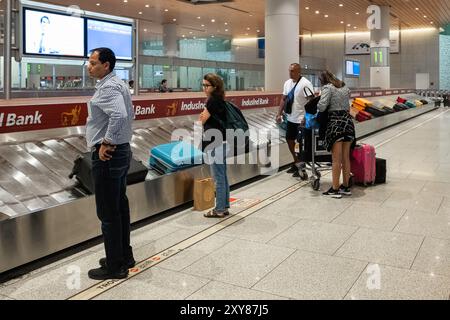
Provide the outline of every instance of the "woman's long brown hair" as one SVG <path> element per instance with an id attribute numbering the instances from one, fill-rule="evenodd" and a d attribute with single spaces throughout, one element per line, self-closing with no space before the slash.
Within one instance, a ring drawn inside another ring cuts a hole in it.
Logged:
<path id="1" fill-rule="evenodd" d="M 208 81 L 214 88 L 214 90 L 211 95 L 212 95 L 212 98 L 218 99 L 225 100 L 225 96 L 224 83 L 222 79 L 217 75 L 213 73 L 209 73 L 204 76 L 204 80 Z"/>
<path id="2" fill-rule="evenodd" d="M 324 71 L 320 74 L 319 79 L 321 82 L 322 86 L 326 85 L 331 83 L 331 84 L 337 88 L 341 88 L 345 86 L 345 83 L 337 78 L 335 75 L 330 72 L 331 71 L 325 70 L 327 71 Z"/>

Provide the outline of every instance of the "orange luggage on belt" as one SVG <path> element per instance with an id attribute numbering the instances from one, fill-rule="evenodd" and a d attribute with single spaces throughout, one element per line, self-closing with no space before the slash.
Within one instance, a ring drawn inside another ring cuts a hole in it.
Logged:
<path id="1" fill-rule="evenodd" d="M 362 98 L 355 98 L 353 102 L 365 108 L 367 106 L 372 106 L 372 102 L 366 99 Z"/>

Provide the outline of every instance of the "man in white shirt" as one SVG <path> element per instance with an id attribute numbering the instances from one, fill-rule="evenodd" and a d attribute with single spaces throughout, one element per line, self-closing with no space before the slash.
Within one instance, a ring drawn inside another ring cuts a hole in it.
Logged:
<path id="1" fill-rule="evenodd" d="M 295 141 L 299 131 L 299 127 L 303 119 L 304 111 L 304 106 L 314 94 L 314 89 L 312 83 L 306 78 L 301 76 L 301 66 L 297 63 L 292 63 L 289 68 L 290 79 L 286 81 L 284 85 L 283 96 L 276 119 L 277 123 L 282 122 L 282 115 L 284 112 L 284 107 L 285 101 L 288 95 L 295 86 L 294 99 L 292 106 L 292 112 L 287 115 L 287 120 L 286 139 L 294 161 L 291 167 L 286 173 L 293 173 L 293 177 L 299 177 L 303 179 L 307 178 L 305 168 L 295 152 Z"/>

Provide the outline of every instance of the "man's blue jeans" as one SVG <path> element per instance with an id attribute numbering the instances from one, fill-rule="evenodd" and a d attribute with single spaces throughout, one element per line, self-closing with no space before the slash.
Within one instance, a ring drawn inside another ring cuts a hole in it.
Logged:
<path id="1" fill-rule="evenodd" d="M 95 187 L 95 196 L 97 211 L 97 215 L 101 222 L 101 226 L 104 242 L 107 264 L 109 272 L 115 272 L 119 270 L 129 261 L 133 259 L 132 247 L 130 245 L 130 212 L 128 199 L 126 195 L 126 180 L 132 155 L 130 146 L 127 142 L 126 144 L 117 145 L 115 151 L 111 153 L 113 157 L 108 161 L 100 161 L 98 151 L 100 146 L 98 144 L 95 150 L 92 154 L 92 169 Z"/>
<path id="2" fill-rule="evenodd" d="M 227 147 L 225 143 L 222 148 L 221 146 L 213 150 L 211 155 L 215 158 L 211 166 L 211 173 L 215 182 L 216 190 L 216 205 L 215 210 L 221 212 L 226 211 L 230 206 L 229 200 L 230 196 L 230 187 L 228 182 L 226 161 Z"/>

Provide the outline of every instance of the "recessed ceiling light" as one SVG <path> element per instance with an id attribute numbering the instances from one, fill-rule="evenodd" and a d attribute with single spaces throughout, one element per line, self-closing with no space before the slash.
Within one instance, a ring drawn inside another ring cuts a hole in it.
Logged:
<path id="1" fill-rule="evenodd" d="M 348 27 L 351 27 L 351 24 L 347 24 Z"/>
<path id="2" fill-rule="evenodd" d="M 228 29 L 225 29 L 225 32 L 228 32 Z"/>
<path id="3" fill-rule="evenodd" d="M 418 10 L 420 9 L 416 7 L 415 10 L 419 11 Z"/>
<path id="4" fill-rule="evenodd" d="M 139 14 L 142 15 L 143 14 L 140 10 Z"/>
<path id="5" fill-rule="evenodd" d="M 193 34 L 192 30 L 191 32 L 190 30 L 189 34 Z"/>
<path id="6" fill-rule="evenodd" d="M 357 29 L 356 25 L 355 27 L 354 25 L 354 29 Z"/>
<path id="7" fill-rule="evenodd" d="M 98 6 L 100 6 L 100 3 L 95 4 Z"/>
<path id="8" fill-rule="evenodd" d="M 184 38 L 185 36 L 183 33 L 182 37 Z"/>
<path id="9" fill-rule="evenodd" d="M 305 7 L 306 11 L 307 10 L 311 9 L 309 7 Z"/>
<path id="10" fill-rule="evenodd" d="M 261 31 L 259 29 L 255 31 L 258 33 Z"/>
<path id="11" fill-rule="evenodd" d="M 127 3 L 129 1 L 127 0 L 123 0 L 124 3 Z"/>
<path id="12" fill-rule="evenodd" d="M 196 39 L 195 35 L 193 38 L 194 39 Z"/>
<path id="13" fill-rule="evenodd" d="M 343 4 L 339 4 L 340 7 L 343 7 Z"/>
<path id="14" fill-rule="evenodd" d="M 166 12 L 170 11 L 168 9 L 164 9 L 165 13 Z"/>
<path id="15" fill-rule="evenodd" d="M 227 21 L 226 23 L 225 21 L 224 25 L 228 25 Z"/>
<path id="16" fill-rule="evenodd" d="M 213 38 L 216 36 L 212 35 L 210 36 Z"/>
<path id="17" fill-rule="evenodd" d="M 146 4 L 145 7 L 148 8 L 151 6 L 148 4 Z"/>
<path id="18" fill-rule="evenodd" d="M 246 30 L 250 30 L 249 26 L 248 28 L 247 26 Z"/>
<path id="19" fill-rule="evenodd" d="M 317 10 L 316 12 L 315 10 L 315 14 L 319 14 L 321 12 Z"/>
<path id="20" fill-rule="evenodd" d="M 340 21 L 341 24 L 344 24 L 344 21 Z"/>
<path id="21" fill-rule="evenodd" d="M 174 22 L 178 20 L 175 18 L 172 19 Z"/>
<path id="22" fill-rule="evenodd" d="M 427 16 L 425 15 L 422 17 L 427 18 Z"/>
<path id="23" fill-rule="evenodd" d="M 356 15 L 359 15 L 361 13 L 357 12 L 356 11 Z"/>
<path id="24" fill-rule="evenodd" d="M 200 15 L 199 17 L 198 15 L 197 19 L 201 19 Z"/>
<path id="25" fill-rule="evenodd" d="M 251 14 L 248 15 L 251 17 L 253 17 L 253 15 Z"/>
<path id="26" fill-rule="evenodd" d="M 325 19 L 326 18 L 330 17 L 328 15 L 324 15 Z"/>
<path id="27" fill-rule="evenodd" d="M 144 29 L 144 32 L 147 32 L 147 29 Z"/>
<path id="28" fill-rule="evenodd" d="M 210 21 L 214 23 L 215 21 L 215 19 L 210 19 L 212 20 Z"/>
<path id="29" fill-rule="evenodd" d="M 430 24 L 434 24 L 434 22 L 430 22 Z"/>
<path id="30" fill-rule="evenodd" d="M 203 25 L 202 23 L 201 27 L 205 27 L 204 23 Z"/>

